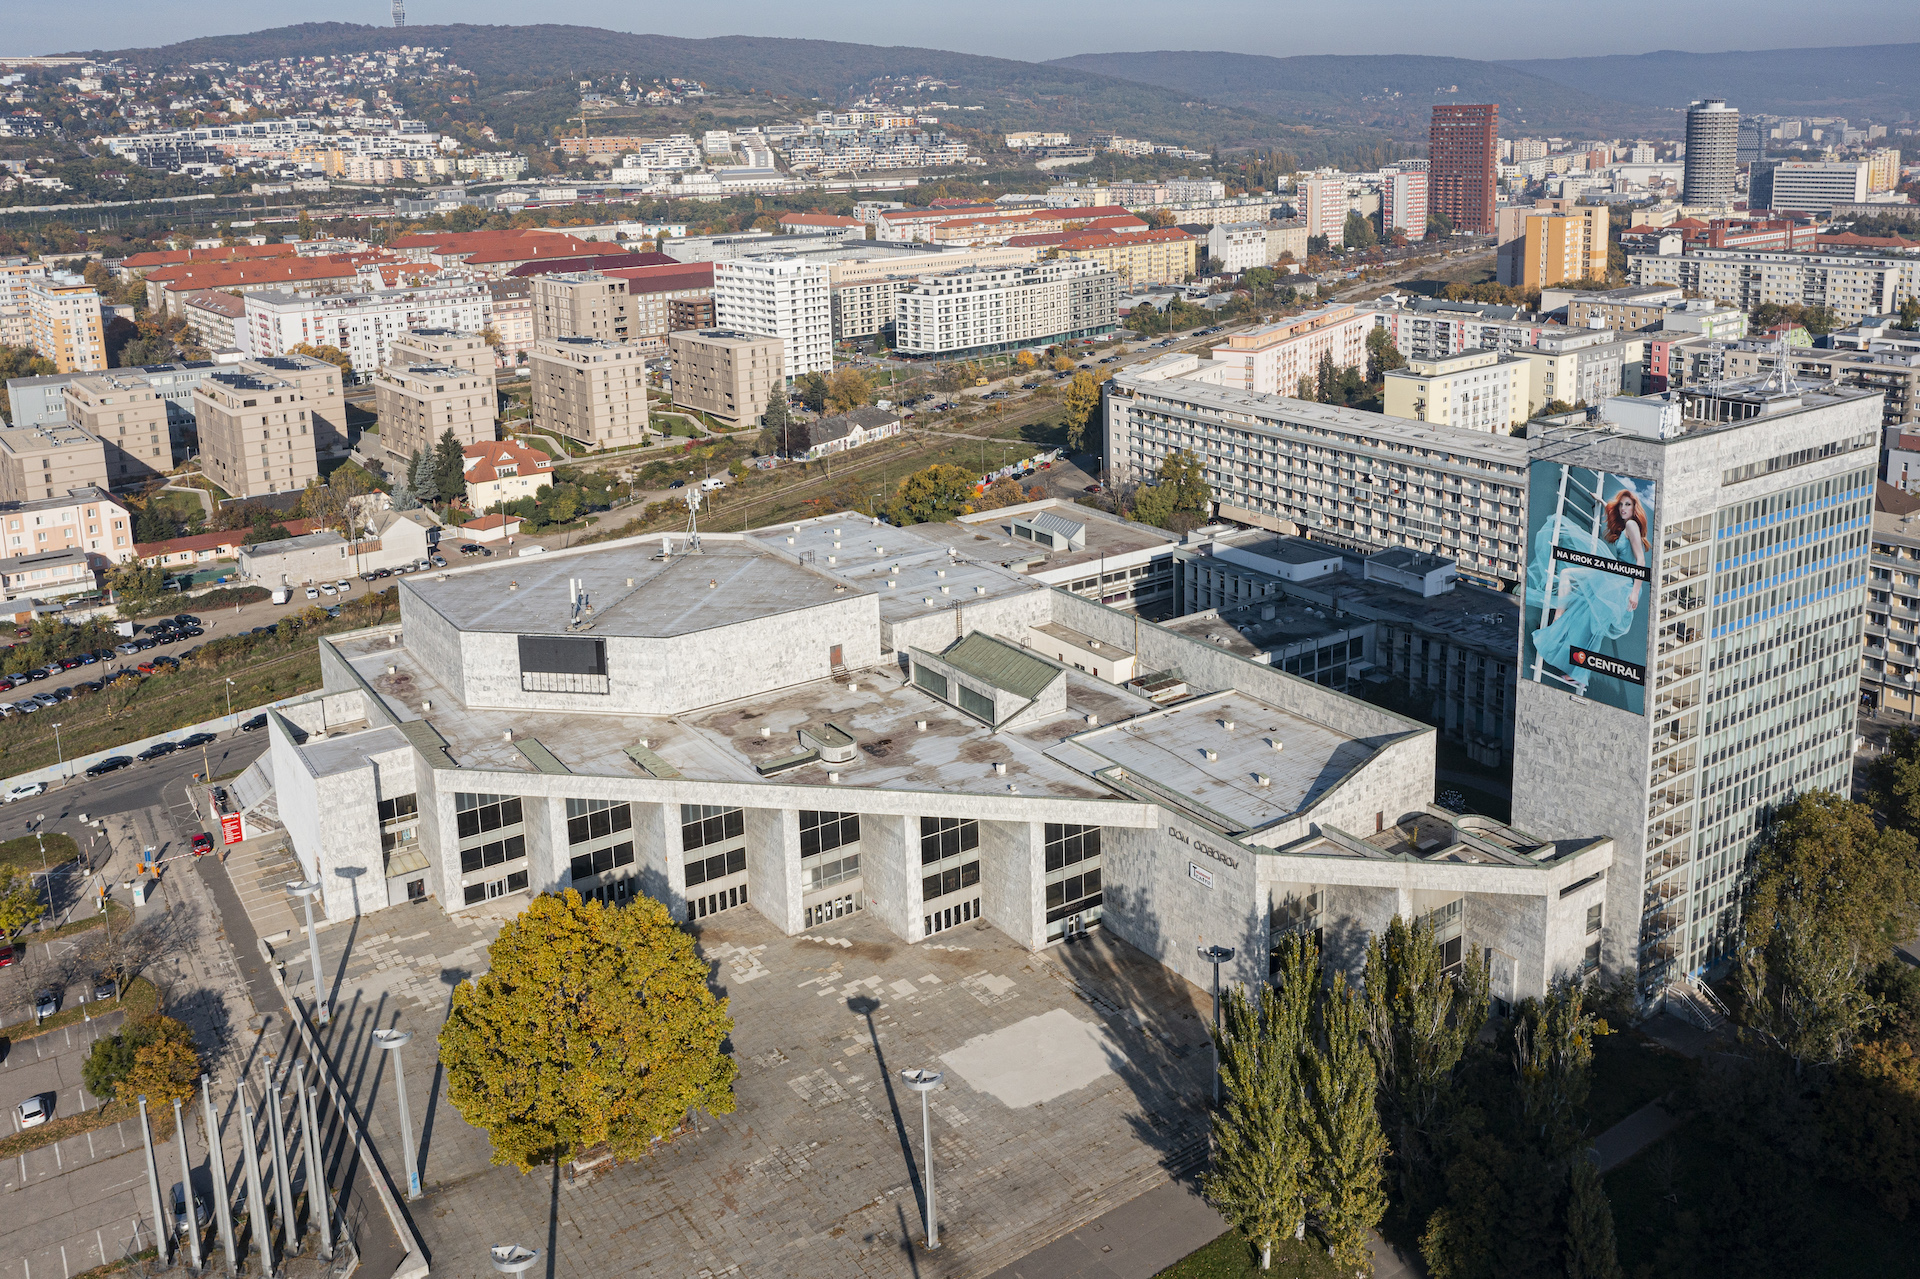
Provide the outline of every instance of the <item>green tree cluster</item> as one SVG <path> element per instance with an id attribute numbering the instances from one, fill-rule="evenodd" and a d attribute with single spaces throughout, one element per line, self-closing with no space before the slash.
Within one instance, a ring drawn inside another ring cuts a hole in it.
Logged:
<path id="1" fill-rule="evenodd" d="M 203 1066 L 191 1030 L 179 1020 L 155 1013 L 132 1021 L 115 1034 L 96 1040 L 80 1071 L 87 1091 L 96 1097 L 132 1104 L 142 1094 L 148 1098 L 149 1112 L 157 1115 L 169 1109 L 173 1100 L 191 1101 Z"/>
<path id="2" fill-rule="evenodd" d="M 1132 495 L 1131 518 L 1175 532 L 1185 532 L 1203 523 L 1211 515 L 1212 501 L 1211 489 L 1206 482 L 1204 465 L 1196 455 L 1184 450 L 1166 455 L 1155 485 L 1138 488 Z"/>
<path id="3" fill-rule="evenodd" d="M 945 463 L 936 463 L 908 476 L 900 482 L 893 497 L 885 508 L 886 518 L 895 526 L 947 520 L 970 511 L 978 489 L 979 477 L 965 468 Z"/>

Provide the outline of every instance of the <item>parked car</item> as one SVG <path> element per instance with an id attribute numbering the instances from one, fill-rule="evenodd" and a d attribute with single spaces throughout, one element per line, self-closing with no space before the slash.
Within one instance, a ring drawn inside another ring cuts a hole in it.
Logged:
<path id="1" fill-rule="evenodd" d="M 31 700 L 23 700 L 12 704 L 15 711 L 22 714 L 30 714 L 35 713 L 41 709 L 40 705 L 36 702 Z"/>
<path id="2" fill-rule="evenodd" d="M 110 978 L 104 976 L 98 979 L 92 991 L 92 998 L 96 1001 L 101 1001 L 119 998 L 120 991 L 117 982 Z"/>
<path id="3" fill-rule="evenodd" d="M 174 621 L 184 626 L 194 626 L 201 625 L 201 620 L 193 615 L 183 613 L 175 616 Z"/>
<path id="4" fill-rule="evenodd" d="M 123 755 L 108 757 L 97 762 L 84 770 L 87 777 L 97 777 L 130 766 L 134 761 L 131 757 Z"/>
<path id="5" fill-rule="evenodd" d="M 141 761 L 148 762 L 173 753 L 178 749 L 177 743 L 163 741 L 154 744 L 138 754 L 136 758 Z"/>
<path id="6" fill-rule="evenodd" d="M 213 839 L 207 832 L 198 832 L 191 837 L 191 850 L 194 856 L 202 856 L 213 850 Z"/>
<path id="7" fill-rule="evenodd" d="M 216 806 L 224 809 L 228 802 L 228 795 L 223 787 L 216 786 L 211 789 L 211 797 Z"/>
<path id="8" fill-rule="evenodd" d="M 12 944 L 0 945 L 0 967 L 12 966 L 18 957 L 18 951 Z"/>
<path id="9" fill-rule="evenodd" d="M 35 1095 L 20 1103 L 17 1108 L 17 1119 L 19 1128 L 24 1129 L 46 1123 L 50 1117 L 49 1109 L 46 1104 L 44 1095 Z"/>
<path id="10" fill-rule="evenodd" d="M 336 590 L 340 593 L 345 594 L 350 592 L 350 582 L 346 579 L 340 579 L 335 584 Z"/>
<path id="11" fill-rule="evenodd" d="M 95 653 L 89 652 L 81 655 L 79 661 L 81 665 L 89 665 L 96 664 L 102 659 Z"/>
<path id="12" fill-rule="evenodd" d="M 147 675 L 152 675 L 160 668 L 155 662 L 145 662 L 140 664 L 137 668 L 140 674 Z"/>
<path id="13" fill-rule="evenodd" d="M 10 803 L 23 799 L 35 797 L 45 793 L 47 789 L 45 782 L 31 782 L 13 788 L 5 793 L 3 802 Z"/>
<path id="14" fill-rule="evenodd" d="M 442 555 L 436 554 L 429 557 L 433 566 L 443 568 L 447 566 L 447 561 Z"/>
<path id="15" fill-rule="evenodd" d="M 255 715 L 241 724 L 240 731 L 249 732 L 265 728 L 267 723 L 267 717 L 264 712 Z"/>
<path id="16" fill-rule="evenodd" d="M 685 487 L 685 481 L 681 479 L 674 479 L 668 486 L 669 490 L 679 489 Z"/>
<path id="17" fill-rule="evenodd" d="M 305 589 L 304 595 L 306 599 L 311 600 L 319 599 L 320 591 L 317 587 L 310 586 Z"/>
<path id="18" fill-rule="evenodd" d="M 35 1012 L 36 1020 L 43 1020 L 56 1014 L 59 1009 L 59 993 L 52 990 L 42 990 L 35 997 Z"/>
<path id="19" fill-rule="evenodd" d="M 331 583 L 321 583 L 318 589 L 319 593 L 323 595 L 332 596 L 338 593 L 337 587 Z M 309 598 L 313 597 L 313 593 L 310 589 Z"/>
<path id="20" fill-rule="evenodd" d="M 204 1228 L 208 1220 L 208 1207 L 206 1199 L 198 1194 L 193 1195 L 193 1217 L 188 1217 L 187 1192 L 183 1183 L 174 1183 L 171 1192 L 171 1201 L 175 1233 L 184 1237 L 196 1228 Z"/>
<path id="21" fill-rule="evenodd" d="M 217 739 L 217 735 L 211 732 L 199 732 L 182 739 L 178 742 L 179 748 L 186 749 L 211 743 Z"/>

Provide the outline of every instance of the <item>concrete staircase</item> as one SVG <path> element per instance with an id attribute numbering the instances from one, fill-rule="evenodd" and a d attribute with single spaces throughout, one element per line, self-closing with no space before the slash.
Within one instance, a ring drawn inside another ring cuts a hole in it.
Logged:
<path id="1" fill-rule="evenodd" d="M 1668 1011 L 1709 1033 L 1716 1033 L 1727 1025 L 1730 1019 L 1730 1012 L 1710 987 L 1692 976 L 1687 976 L 1668 983 L 1665 989 L 1665 1005 Z"/>

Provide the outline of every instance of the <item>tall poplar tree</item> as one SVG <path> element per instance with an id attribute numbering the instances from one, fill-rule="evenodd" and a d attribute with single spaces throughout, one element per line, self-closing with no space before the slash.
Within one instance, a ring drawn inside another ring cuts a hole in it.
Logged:
<path id="1" fill-rule="evenodd" d="M 1312 1204 L 1335 1265 L 1351 1273 L 1364 1273 L 1370 1263 L 1369 1236 L 1387 1211 L 1383 1164 L 1388 1148 L 1376 1108 L 1377 1068 L 1367 1044 L 1367 1013 L 1360 997 L 1348 987 L 1343 974 L 1337 974 L 1320 1001 L 1318 1045 L 1304 1059 L 1307 1093 L 1311 1100 Z"/>
<path id="2" fill-rule="evenodd" d="M 1213 1119 L 1215 1152 L 1212 1169 L 1201 1178 L 1202 1191 L 1218 1211 L 1262 1251 L 1262 1269 L 1270 1267 L 1273 1247 L 1284 1237 L 1298 1237 L 1305 1223 L 1310 1152 L 1302 1114 L 1299 1069 L 1312 995 L 1309 982 L 1287 982 L 1283 956 L 1283 992 L 1269 985 L 1261 988 L 1257 1005 L 1236 987 L 1223 997 L 1223 1025 L 1217 1036 L 1223 1100 Z"/>

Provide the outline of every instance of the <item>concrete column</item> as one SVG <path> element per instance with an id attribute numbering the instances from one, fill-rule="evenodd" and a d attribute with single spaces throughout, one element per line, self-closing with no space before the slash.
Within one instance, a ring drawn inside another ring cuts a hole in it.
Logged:
<path id="1" fill-rule="evenodd" d="M 979 822 L 980 840 L 982 908 L 987 921 L 1028 950 L 1038 950 L 1046 944 L 1045 895 L 1044 823 Z"/>
<path id="2" fill-rule="evenodd" d="M 562 797 L 522 797 L 522 806 L 530 889 L 536 894 L 546 890 L 563 890 L 572 884 L 567 837 L 566 799 Z"/>
<path id="3" fill-rule="evenodd" d="M 743 814 L 750 904 L 788 936 L 801 932 L 803 923 L 802 888 L 799 842 L 799 819 L 797 810 L 746 808 Z"/>
<path id="4" fill-rule="evenodd" d="M 915 942 L 924 936 L 919 851 L 919 832 L 916 818 L 887 815 L 861 814 L 862 875 L 868 911 L 904 941 Z"/>
<path id="5" fill-rule="evenodd" d="M 685 919 L 684 863 L 678 805 L 634 802 L 632 806 L 632 829 L 641 891 L 666 905 L 677 919 Z"/>

